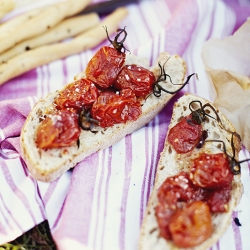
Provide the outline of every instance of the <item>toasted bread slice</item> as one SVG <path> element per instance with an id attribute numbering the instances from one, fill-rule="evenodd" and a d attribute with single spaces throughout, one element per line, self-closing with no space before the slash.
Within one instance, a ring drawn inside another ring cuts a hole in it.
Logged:
<path id="1" fill-rule="evenodd" d="M 220 153 L 223 151 L 216 146 L 219 144 L 209 143 L 205 143 L 201 149 L 195 149 L 189 153 L 181 154 L 176 153 L 176 152 L 169 143 L 166 136 L 166 138 L 163 151 L 161 153 L 156 172 L 156 176 L 153 190 L 149 199 L 144 218 L 141 226 L 141 230 L 139 242 L 139 250 L 159 250 L 180 249 L 171 242 L 173 241 L 168 241 L 159 235 L 159 229 L 154 210 L 158 202 L 157 195 L 157 191 L 166 178 L 170 176 L 174 176 L 182 170 L 188 171 L 191 160 L 203 152 L 214 154 L 212 153 Z M 198 246 L 189 249 L 207 249 L 217 242 L 231 223 L 231 216 L 234 209 L 240 200 L 242 193 L 242 185 L 240 179 L 240 175 L 234 175 L 233 186 L 230 200 L 228 206 L 228 211 L 225 213 L 218 213 L 212 215 L 213 232 L 211 237 Z M 227 153 L 232 156 L 231 141 L 232 135 L 229 131 L 235 132 L 235 128 L 221 112 L 215 108 L 222 122 L 224 128 L 222 128 L 216 120 L 209 118 L 202 124 L 204 130 L 208 130 L 208 136 L 207 140 L 221 140 L 225 142 Z M 175 103 L 167 135 L 172 127 L 179 122 L 181 118 L 190 114 L 189 103 L 192 101 L 196 100 L 200 101 L 203 105 L 207 103 L 213 104 L 205 99 L 186 93 Z M 236 158 L 237 160 L 241 145 L 240 139 L 236 137 L 234 141 Z"/>
<path id="2" fill-rule="evenodd" d="M 96 126 L 93 131 L 88 131 L 82 130 L 80 136 L 80 146 L 74 145 L 67 147 L 63 147 L 54 149 L 44 150 L 37 148 L 36 143 L 36 131 L 39 124 L 39 120 L 43 116 L 45 111 L 51 106 L 54 100 L 60 92 L 58 91 L 50 94 L 44 99 L 39 100 L 27 118 L 21 133 L 21 149 L 22 155 L 32 176 L 36 179 L 41 181 L 50 182 L 54 180 L 88 156 L 97 151 L 103 149 L 112 145 L 124 137 L 148 123 L 154 116 L 162 110 L 162 109 L 172 97 L 174 95 L 163 92 L 160 97 L 155 97 L 152 93 L 142 104 L 142 113 L 136 121 L 131 121 L 124 124 L 117 124 L 111 127 L 104 129 L 100 127 Z M 154 65 L 150 68 L 157 78 L 159 74 L 159 67 L 158 63 L 165 64 L 165 71 L 171 78 L 172 82 L 180 85 L 173 85 L 168 79 L 160 84 L 165 88 L 171 91 L 179 89 L 186 75 L 186 65 L 183 59 L 177 55 L 171 55 L 167 52 L 163 52 L 159 56 Z M 149 61 L 132 55 L 127 54 L 125 64 L 136 64 L 149 69 Z M 75 77 L 75 80 L 85 77 L 85 73 L 83 72 Z"/>

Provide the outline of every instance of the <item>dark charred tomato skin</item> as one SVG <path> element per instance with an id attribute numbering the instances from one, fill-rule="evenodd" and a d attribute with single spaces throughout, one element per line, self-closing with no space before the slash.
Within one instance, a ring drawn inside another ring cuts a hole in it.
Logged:
<path id="1" fill-rule="evenodd" d="M 130 90 L 125 89 L 118 93 L 107 91 L 101 93 L 97 100 L 93 105 L 91 111 L 91 117 L 95 119 L 100 122 L 100 127 L 107 127 L 112 126 L 119 123 L 126 123 L 127 121 L 136 120 L 141 114 L 141 108 L 140 103 L 137 99 L 134 93 Z"/>
<path id="2" fill-rule="evenodd" d="M 99 95 L 99 92 L 96 86 L 90 80 L 86 79 L 81 79 L 68 85 L 64 90 L 60 92 L 59 96 L 55 99 L 54 103 L 55 103 L 57 109 L 62 109 L 71 108 L 77 111 L 80 111 L 83 107 L 86 109 L 90 108 L 94 102 L 95 101 L 96 101 Z"/>
<path id="3" fill-rule="evenodd" d="M 152 72 L 145 68 L 133 64 L 131 65 L 127 65 L 123 67 L 116 80 L 114 84 L 114 87 L 119 90 L 126 89 L 130 89 L 134 92 L 136 96 L 140 97 L 144 97 L 151 93 L 153 88 L 153 84 L 154 84 L 156 80 L 154 75 Z"/>
<path id="4" fill-rule="evenodd" d="M 112 47 L 104 46 L 96 52 L 96 53 L 87 65 L 86 72 L 86 76 L 98 86 L 105 89 L 109 87 L 111 87 L 118 75 L 125 61 L 125 53 L 120 52 L 113 48 Z"/>
<path id="5" fill-rule="evenodd" d="M 220 213 L 227 212 L 228 210 L 228 205 L 227 205 L 230 199 L 231 195 L 231 185 L 230 185 L 220 188 L 216 189 L 207 191 L 207 194 L 205 198 L 204 199 L 208 205 L 210 209 L 211 212 L 215 213 L 219 212 Z"/>
<path id="6" fill-rule="evenodd" d="M 190 178 L 195 186 L 204 188 L 209 189 L 214 189 L 229 185 L 231 184 L 234 176 L 230 170 L 229 163 L 230 165 L 229 158 L 224 153 L 212 154 L 203 153 L 193 160 L 193 163 L 190 169 Z"/>
<path id="7" fill-rule="evenodd" d="M 57 111 L 52 114 L 48 114 L 44 120 L 40 123 L 37 132 L 37 137 L 36 139 L 37 147 L 41 149 L 49 149 L 72 145 L 74 143 L 78 140 L 80 133 L 80 128 L 78 124 L 78 115 L 66 110 L 61 111 Z"/>
<path id="8" fill-rule="evenodd" d="M 213 228 L 212 227 L 212 220 L 208 205 L 201 201 L 196 201 L 189 204 L 182 209 L 178 209 L 172 218 L 169 224 L 169 229 L 171 233 L 173 242 L 179 247 L 184 248 L 193 247 L 198 245 L 210 237 L 212 233 Z"/>
<path id="9" fill-rule="evenodd" d="M 176 152 L 181 154 L 189 152 L 193 150 L 199 142 L 202 135 L 202 124 L 192 123 L 191 117 L 192 118 L 191 113 L 189 116 L 185 117 L 173 127 L 169 130 L 168 139 L 169 143 L 172 145 Z"/>

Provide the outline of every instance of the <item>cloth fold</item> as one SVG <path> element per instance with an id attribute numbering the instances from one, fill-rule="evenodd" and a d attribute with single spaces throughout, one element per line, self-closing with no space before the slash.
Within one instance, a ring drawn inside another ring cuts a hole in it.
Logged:
<path id="1" fill-rule="evenodd" d="M 233 5 L 222 1 L 212 0 L 208 1 L 196 0 L 144 0 L 134 4 L 128 5 L 129 16 L 121 22 L 121 27 L 126 26 L 128 36 L 125 43 L 128 49 L 138 55 L 149 58 L 152 64 L 160 52 L 165 50 L 173 54 L 180 54 L 187 63 L 188 73 L 198 72 L 199 81 L 191 80 L 189 84 L 169 102 L 165 108 L 150 122 L 142 128 L 127 136 L 113 146 L 90 156 L 52 183 L 43 183 L 33 179 L 20 155 L 20 132 L 25 120 L 36 101 L 41 97 L 71 81 L 76 74 L 83 70 L 89 60 L 99 47 L 103 45 L 109 45 L 108 41 L 93 49 L 43 66 L 9 81 L 0 87 L 0 232 L 0 244 L 13 240 L 34 226 L 47 219 L 54 239 L 59 250 L 69 249 L 118 250 L 138 250 L 138 241 L 140 226 L 153 185 L 156 168 L 163 145 L 172 113 L 173 103 L 186 92 L 191 92 L 205 98 L 210 99 L 208 88 L 208 81 L 200 54 L 203 42 L 213 37 L 221 37 L 231 35 L 235 28 L 245 21 L 239 18 L 241 14 L 240 9 L 244 8 L 244 16 L 250 15 L 250 5 L 241 6 L 240 2 L 235 0 Z M 250 229 L 246 222 L 250 220 L 249 208 L 250 204 L 250 194 L 246 191 L 232 217 L 232 223 L 220 240 L 211 249 L 229 249 L 245 250 L 250 249 L 250 242 L 247 236 Z M 250 164 L 245 162 L 242 166 L 242 180 L 245 190 L 250 190 Z M 243 149 L 240 155 L 241 159 L 250 158 L 249 152 Z M 236 216 L 242 222 L 242 227 L 236 227 L 233 220 Z M 228 14 L 232 18 L 228 21 Z"/>

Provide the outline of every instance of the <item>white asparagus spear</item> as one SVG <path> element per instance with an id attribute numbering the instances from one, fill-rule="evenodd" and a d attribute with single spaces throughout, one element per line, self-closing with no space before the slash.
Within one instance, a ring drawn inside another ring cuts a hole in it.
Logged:
<path id="1" fill-rule="evenodd" d="M 6 62 L 13 57 L 25 52 L 25 51 L 33 49 L 42 46 L 50 44 L 61 41 L 67 38 L 73 37 L 85 31 L 99 23 L 100 19 L 97 13 L 89 13 L 91 14 L 82 15 L 68 18 L 64 20 L 53 28 L 46 32 L 33 38 L 24 41 L 20 43 L 6 51 L 0 54 L 0 63 Z"/>
<path id="2" fill-rule="evenodd" d="M 31 4 L 36 0 L 0 0 L 0 19 L 10 12 L 21 7 L 23 7 L 29 4 Z"/>
<path id="3" fill-rule="evenodd" d="M 116 10 L 109 15 L 101 22 L 97 25 L 83 33 L 77 36 L 73 39 L 68 42 L 60 43 L 49 45 L 43 46 L 33 50 L 28 51 L 13 58 L 6 63 L 0 65 L 0 85 L 13 78 L 19 75 L 37 67 L 51 62 L 58 59 L 64 58 L 70 55 L 78 53 L 94 47 L 100 43 L 107 38 L 105 30 L 102 28 L 105 26 L 107 27 L 110 34 L 114 33 L 118 27 L 121 20 L 125 18 L 128 13 L 126 8 L 121 7 Z"/>
<path id="4" fill-rule="evenodd" d="M 47 31 L 59 23 L 64 19 L 68 17 L 72 16 L 78 13 L 84 9 L 92 0 L 66 0 L 68 1 L 61 2 L 51 5 L 39 14 L 33 17 L 32 19 L 18 25 L 12 30 L 0 34 L 0 53 L 14 46 L 24 40 L 38 35 Z"/>
<path id="5" fill-rule="evenodd" d="M 10 32 L 17 28 L 19 26 L 20 28 L 20 24 L 24 24 L 26 21 L 31 20 L 47 8 L 49 8 L 49 6 L 44 6 L 42 7 L 33 9 L 26 12 L 17 16 L 16 16 L 11 19 L 0 24 L 0 37 L 8 32 Z"/>
<path id="6" fill-rule="evenodd" d="M 5 15 L 11 11 L 15 8 L 15 4 L 13 0 L 0 0 L 0 19 Z"/>

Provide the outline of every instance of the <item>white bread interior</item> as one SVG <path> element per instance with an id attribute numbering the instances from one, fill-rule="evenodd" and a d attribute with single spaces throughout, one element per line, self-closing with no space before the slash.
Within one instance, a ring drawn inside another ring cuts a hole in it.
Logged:
<path id="1" fill-rule="evenodd" d="M 69 169 L 73 167 L 79 162 L 93 153 L 112 145 L 124 137 L 148 123 L 155 115 L 161 111 L 173 95 L 163 92 L 160 98 L 153 95 L 150 95 L 142 104 L 142 115 L 135 121 L 131 121 L 124 124 L 118 124 L 104 129 L 97 126 L 94 128 L 94 132 L 81 130 L 79 149 L 76 144 L 71 146 L 54 149 L 45 150 L 37 148 L 35 140 L 36 140 L 36 131 L 39 124 L 39 119 L 50 106 L 58 95 L 59 91 L 49 94 L 46 98 L 39 100 L 30 113 L 26 120 L 21 132 L 21 152 L 27 166 L 31 174 L 35 179 L 46 182 L 50 182 L 56 179 Z M 165 68 L 166 73 L 170 75 L 173 83 L 178 84 L 182 84 L 186 75 L 186 65 L 183 59 L 177 55 L 171 55 L 166 52 L 162 52 L 159 56 L 154 65 L 150 68 L 148 60 L 130 54 L 126 54 L 126 60 L 125 64 L 136 64 L 152 70 L 157 78 L 159 71 L 158 61 L 162 65 L 167 61 Z M 165 82 L 161 82 L 161 85 L 170 91 L 177 90 L 181 86 L 171 84 L 168 78 Z M 85 77 L 85 73 L 83 72 L 75 77 L 75 80 Z"/>
<path id="2" fill-rule="evenodd" d="M 176 174 L 182 170 L 187 171 L 190 165 L 190 160 L 202 152 L 213 153 L 221 153 L 223 151 L 217 147 L 218 143 L 205 143 L 201 149 L 195 149 L 192 152 L 184 154 L 178 154 L 171 146 L 168 142 L 167 137 L 166 138 L 163 151 L 160 156 L 156 172 L 156 176 L 153 190 L 149 199 L 141 228 L 139 243 L 139 250 L 167 250 L 180 249 L 170 241 L 166 241 L 164 238 L 160 237 L 156 219 L 154 209 L 157 204 L 157 191 L 166 178 Z M 233 183 L 233 189 L 231 195 L 231 199 L 228 205 L 228 213 L 212 214 L 213 233 L 210 238 L 205 241 L 200 245 L 192 248 L 185 248 L 185 250 L 189 249 L 196 250 L 206 250 L 219 240 L 230 224 L 231 222 L 231 216 L 234 209 L 238 203 L 242 195 L 243 189 L 240 179 L 240 175 L 235 175 Z M 212 103 L 199 97 L 193 95 L 189 93 L 185 93 L 175 104 L 173 109 L 172 116 L 168 130 L 176 124 L 181 118 L 190 114 L 189 103 L 194 100 L 198 100 L 202 102 L 202 104 L 209 103 L 212 105 Z M 209 118 L 203 125 L 203 129 L 208 131 L 208 136 L 207 140 L 212 139 L 223 140 L 226 145 L 227 153 L 232 154 L 230 142 L 231 142 L 231 134 L 219 126 L 216 120 Z M 234 127 L 220 111 L 216 109 L 224 127 L 228 130 L 235 131 Z M 241 143 L 239 139 L 235 138 L 234 143 L 236 150 L 236 159 L 238 158 L 238 154 L 241 148 Z M 211 111 L 210 115 L 215 116 Z"/>

